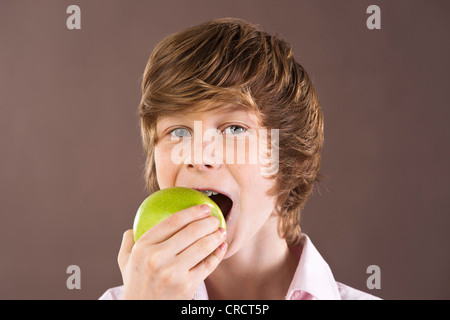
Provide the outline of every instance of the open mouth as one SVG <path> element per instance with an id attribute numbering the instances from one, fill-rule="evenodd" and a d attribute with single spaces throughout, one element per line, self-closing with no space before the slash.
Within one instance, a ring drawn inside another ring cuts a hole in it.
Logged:
<path id="1" fill-rule="evenodd" d="M 223 214 L 225 219 L 226 219 L 233 205 L 233 201 L 227 196 L 218 192 L 206 190 L 202 190 L 200 191 L 206 195 L 218 205 L 221 210 Z"/>

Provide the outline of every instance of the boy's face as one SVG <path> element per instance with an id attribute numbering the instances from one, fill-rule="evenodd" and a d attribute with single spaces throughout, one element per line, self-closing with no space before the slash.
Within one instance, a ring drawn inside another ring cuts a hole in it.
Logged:
<path id="1" fill-rule="evenodd" d="M 268 228 L 261 228 L 269 221 L 276 224 L 275 218 L 269 218 L 274 209 L 275 199 L 265 194 L 273 185 L 275 181 L 261 176 L 261 162 L 255 149 L 262 138 L 260 128 L 257 123 L 257 117 L 251 112 L 241 107 L 230 109 L 220 109 L 199 113 L 189 113 L 160 117 L 157 122 L 157 133 L 158 141 L 155 148 L 155 160 L 157 179 L 161 189 L 172 187 L 187 187 L 195 189 L 215 191 L 226 195 L 232 200 L 233 205 L 229 213 L 224 212 L 227 222 L 227 238 L 228 248 L 226 257 L 230 256 L 242 248 L 258 232 Z"/>

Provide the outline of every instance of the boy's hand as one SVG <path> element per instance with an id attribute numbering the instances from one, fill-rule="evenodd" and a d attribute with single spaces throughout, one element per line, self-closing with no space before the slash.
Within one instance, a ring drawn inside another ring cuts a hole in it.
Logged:
<path id="1" fill-rule="evenodd" d="M 170 216 L 146 232 L 135 244 L 132 230 L 127 230 L 124 234 L 118 257 L 118 261 L 124 284 L 124 299 L 192 299 L 199 285 L 217 266 L 226 252 L 225 231 L 219 227 L 219 218 L 210 215 L 209 206 L 197 205 L 178 212 Z"/>

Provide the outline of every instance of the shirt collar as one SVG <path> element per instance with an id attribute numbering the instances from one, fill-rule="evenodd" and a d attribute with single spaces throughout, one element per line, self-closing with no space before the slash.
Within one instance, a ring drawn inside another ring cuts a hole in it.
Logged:
<path id="1" fill-rule="evenodd" d="M 329 266 L 319 253 L 306 234 L 302 234 L 299 244 L 290 250 L 299 257 L 299 263 L 295 272 L 294 276 L 287 293 L 286 299 L 291 299 L 300 293 L 302 295 L 306 294 L 311 296 L 311 298 L 321 300 L 341 300 L 338 288 Z"/>
<path id="2" fill-rule="evenodd" d="M 194 296 L 193 300 L 209 300 L 208 295 L 206 287 L 204 281 L 202 281 L 202 282 L 199 287 L 198 287 Z"/>
<path id="3" fill-rule="evenodd" d="M 286 300 L 295 299 L 300 297 L 308 299 L 327 300 L 341 300 L 337 285 L 330 268 L 326 262 L 322 257 L 306 234 L 302 234 L 299 244 L 291 249 L 294 254 L 300 259 L 286 296 Z M 194 300 L 207 300 L 208 296 L 207 289 L 203 281 L 195 293 Z"/>

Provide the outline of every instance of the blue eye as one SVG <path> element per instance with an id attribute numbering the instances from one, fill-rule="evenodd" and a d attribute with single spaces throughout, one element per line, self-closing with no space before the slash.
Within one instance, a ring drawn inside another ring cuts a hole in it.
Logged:
<path id="1" fill-rule="evenodd" d="M 228 127 L 227 127 L 224 131 L 225 134 L 238 135 L 245 132 L 246 130 L 246 129 L 240 126 L 236 125 L 232 125 Z"/>
<path id="2" fill-rule="evenodd" d="M 191 135 L 189 131 L 189 130 L 182 128 L 177 128 L 171 132 L 171 136 L 174 137 L 187 137 Z"/>

